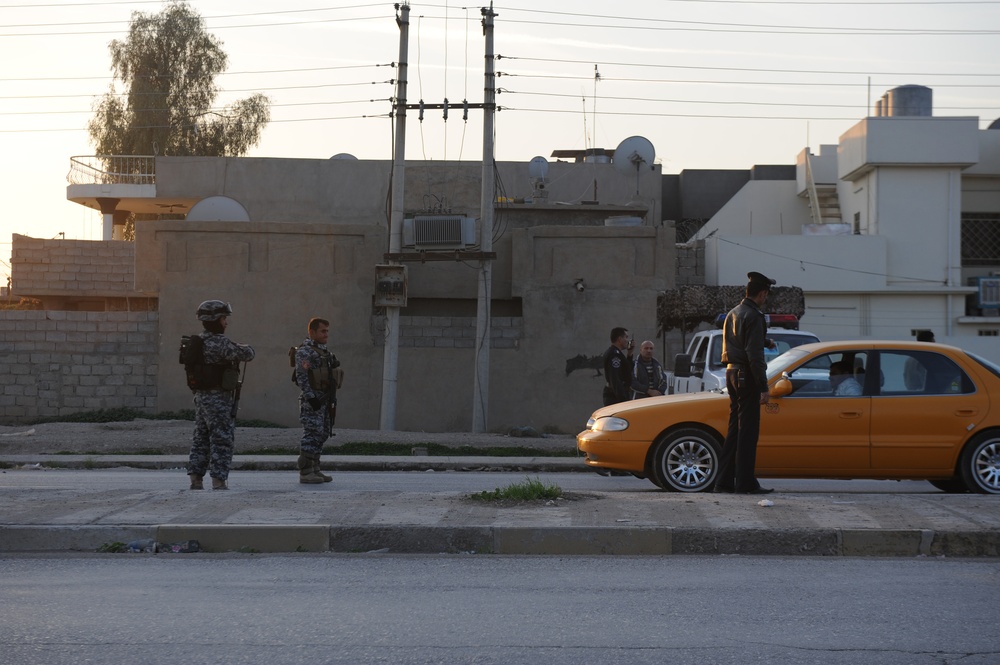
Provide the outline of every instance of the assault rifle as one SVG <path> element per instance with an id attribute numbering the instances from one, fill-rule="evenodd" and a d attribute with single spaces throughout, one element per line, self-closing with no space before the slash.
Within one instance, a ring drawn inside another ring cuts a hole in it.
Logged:
<path id="1" fill-rule="evenodd" d="M 247 362 L 243 362 L 243 369 L 238 380 L 234 393 L 234 399 L 231 411 L 231 418 L 235 421 L 238 411 L 241 394 L 241 392 L 247 366 Z"/>

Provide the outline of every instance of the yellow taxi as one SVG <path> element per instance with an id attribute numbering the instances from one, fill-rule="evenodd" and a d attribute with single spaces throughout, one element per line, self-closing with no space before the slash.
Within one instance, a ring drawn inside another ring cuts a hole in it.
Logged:
<path id="1" fill-rule="evenodd" d="M 1000 494 L 1000 365 L 946 344 L 867 340 L 814 343 L 798 346 L 769 361 L 767 372 L 771 402 L 762 407 L 755 475 L 772 478 L 883 479 L 923 479 L 944 491 Z M 666 490 L 692 492 L 712 490 L 729 418 L 729 397 L 724 390 L 646 398 L 605 407 L 594 412 L 585 430 L 577 435 L 577 447 L 589 467 L 629 472 Z"/>

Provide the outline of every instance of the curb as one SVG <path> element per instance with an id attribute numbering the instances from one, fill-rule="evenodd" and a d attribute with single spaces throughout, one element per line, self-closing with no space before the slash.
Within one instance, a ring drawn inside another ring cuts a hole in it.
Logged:
<path id="1" fill-rule="evenodd" d="M 363 526 L 264 524 L 246 525 L 166 524 L 162 525 L 72 526 L 26 526 L 0 525 L 0 552 L 23 552 L 96 551 L 104 544 L 151 538 L 160 542 L 198 540 L 204 553 L 233 552 L 287 553 L 294 552 L 367 553 L 472 553 L 519 555 L 723 555 L 917 557 L 1000 557 L 1000 531 L 938 531 L 915 529 L 718 529 L 659 527 L 430 527 L 417 525 Z"/>

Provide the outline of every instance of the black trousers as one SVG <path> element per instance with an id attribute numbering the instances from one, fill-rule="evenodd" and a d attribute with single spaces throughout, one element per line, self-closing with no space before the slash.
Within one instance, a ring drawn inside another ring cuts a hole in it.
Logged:
<path id="1" fill-rule="evenodd" d="M 715 486 L 724 489 L 734 489 L 738 492 L 751 491 L 760 486 L 755 476 L 756 451 L 760 426 L 760 396 L 763 391 L 756 383 L 748 367 L 727 369 L 726 378 L 730 401 L 730 414 L 727 433 L 720 458 L 720 464 Z"/>

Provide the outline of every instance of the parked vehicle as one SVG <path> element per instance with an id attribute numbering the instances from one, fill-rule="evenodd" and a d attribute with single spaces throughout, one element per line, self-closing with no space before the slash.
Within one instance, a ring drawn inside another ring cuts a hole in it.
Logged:
<path id="1" fill-rule="evenodd" d="M 1000 365 L 954 347 L 931 343 L 865 340 L 805 344 L 791 349 L 769 362 L 767 373 L 771 401 L 762 410 L 756 469 L 757 477 L 860 479 L 925 479 L 944 491 L 1000 494 Z M 577 435 L 577 446 L 589 467 L 630 472 L 670 491 L 697 492 L 714 487 L 719 455 L 729 420 L 729 396 L 716 391 L 646 398 L 595 410 L 584 431 Z M 829 372 L 832 362 L 847 362 L 862 389 L 861 396 L 838 396 Z"/>
<path id="2" fill-rule="evenodd" d="M 722 325 L 725 315 L 721 313 L 716 322 L 717 328 L 698 332 L 691 339 L 684 354 L 675 355 L 673 372 L 670 378 L 670 393 L 675 394 L 725 389 L 726 382 L 726 366 L 722 362 Z M 776 349 L 765 349 L 765 359 L 769 360 L 796 346 L 820 341 L 818 337 L 812 333 L 798 330 L 798 318 L 793 315 L 768 315 L 768 323 L 767 338 L 774 340 Z"/>

